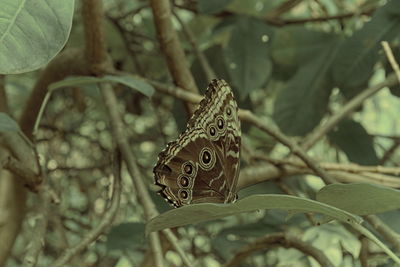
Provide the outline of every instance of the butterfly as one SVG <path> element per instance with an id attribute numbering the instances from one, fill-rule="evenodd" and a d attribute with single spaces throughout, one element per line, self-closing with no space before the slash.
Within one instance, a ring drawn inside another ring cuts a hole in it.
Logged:
<path id="1" fill-rule="evenodd" d="M 209 85 L 204 97 L 188 122 L 186 129 L 175 141 L 168 143 L 166 147 L 158 156 L 158 161 L 153 170 L 155 178 L 155 184 L 161 187 L 159 194 L 174 206 L 179 207 L 190 204 L 207 202 L 212 203 L 229 203 L 237 200 L 237 183 L 239 174 L 241 134 L 240 123 L 238 116 L 238 107 L 230 87 L 223 79 L 213 79 Z"/>

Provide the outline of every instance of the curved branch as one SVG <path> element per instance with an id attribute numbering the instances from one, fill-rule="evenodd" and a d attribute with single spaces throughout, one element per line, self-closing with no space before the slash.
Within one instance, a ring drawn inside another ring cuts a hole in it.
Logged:
<path id="1" fill-rule="evenodd" d="M 247 257 L 256 252 L 260 252 L 270 248 L 277 247 L 294 248 L 302 252 L 308 256 L 312 257 L 322 266 L 329 267 L 333 267 L 333 265 L 323 252 L 319 250 L 307 243 L 293 236 L 282 233 L 276 233 L 257 239 L 253 242 L 242 247 L 235 255 L 230 261 L 225 264 L 225 267 L 230 267 L 237 266 Z"/>

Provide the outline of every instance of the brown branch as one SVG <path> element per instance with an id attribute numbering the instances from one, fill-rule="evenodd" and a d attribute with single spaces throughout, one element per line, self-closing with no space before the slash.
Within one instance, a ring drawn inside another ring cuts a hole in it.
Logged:
<path id="1" fill-rule="evenodd" d="M 153 12 L 154 23 L 157 31 L 157 36 L 166 59 L 167 64 L 171 75 L 176 85 L 191 92 L 197 93 L 198 89 L 196 85 L 193 77 L 189 69 L 188 63 L 183 50 L 179 41 L 178 36 L 173 26 L 171 18 L 171 8 L 169 0 L 150 0 L 151 7 Z M 188 104 L 187 107 L 191 114 L 194 112 L 196 106 Z"/>
<path id="2" fill-rule="evenodd" d="M 369 242 L 368 238 L 364 237 L 361 237 L 361 249 L 359 259 L 362 267 L 367 267 L 369 266 L 368 262 L 369 254 Z"/>
<path id="3" fill-rule="evenodd" d="M 85 35 L 85 52 L 86 62 L 89 69 L 92 74 L 97 75 L 102 75 L 109 67 L 110 61 L 108 56 L 103 34 L 102 29 L 103 12 L 102 1 L 94 0 L 84 0 L 82 8 L 84 29 Z"/>
<path id="4" fill-rule="evenodd" d="M 384 153 L 380 160 L 380 164 L 384 164 L 393 156 L 396 151 L 400 146 L 400 139 L 398 140 L 394 140 L 394 142 L 390 148 Z"/>
<path id="5" fill-rule="evenodd" d="M 286 163 L 272 164 L 266 164 L 264 163 L 259 165 L 252 165 L 241 170 L 237 186 L 239 191 L 240 190 L 255 184 L 284 177 L 289 177 L 297 175 L 311 174 L 314 175 L 316 174 L 309 168 L 305 166 L 298 166 Z M 400 188 L 400 181 L 398 177 L 366 172 L 359 172 L 353 173 L 345 168 L 342 168 L 345 170 L 337 170 L 329 167 L 330 163 L 320 163 L 320 166 L 332 177 L 339 182 L 344 183 L 351 183 L 360 182 L 376 184 L 394 188 Z"/>
<path id="6" fill-rule="evenodd" d="M 224 265 L 226 267 L 230 267 L 237 266 L 247 257 L 256 252 L 260 252 L 266 250 L 276 247 L 293 248 L 298 250 L 309 256 L 313 257 L 321 266 L 329 267 L 333 267 L 333 265 L 323 252 L 309 244 L 303 241 L 296 237 L 283 233 L 276 233 L 257 239 L 251 243 L 244 246 L 235 254 L 233 258 Z"/>
<path id="7" fill-rule="evenodd" d="M 17 178 L 21 179 L 23 185 L 26 186 L 33 191 L 37 191 L 37 187 L 41 184 L 42 180 L 41 176 L 18 160 L 7 153 L 0 148 L 0 152 L 2 152 L 2 157 L 5 156 L 4 158 L 0 158 L 0 167 L 2 167 L 8 170 L 17 176 Z M 7 154 L 9 155 L 4 155 Z"/>
<path id="8" fill-rule="evenodd" d="M 0 75 L 0 112 L 4 112 L 7 113 L 8 111 L 8 104 L 7 97 L 5 89 L 5 77 L 4 75 Z"/>

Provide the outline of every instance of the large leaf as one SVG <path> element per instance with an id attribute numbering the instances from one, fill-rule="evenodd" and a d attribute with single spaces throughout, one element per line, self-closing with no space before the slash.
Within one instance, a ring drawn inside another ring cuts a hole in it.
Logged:
<path id="1" fill-rule="evenodd" d="M 334 81 L 343 91 L 346 88 L 357 88 L 362 89 L 362 85 L 366 83 L 372 74 L 374 66 L 379 58 L 379 51 L 381 47 L 380 42 L 384 40 L 388 41 L 392 40 L 398 36 L 398 30 L 400 26 L 400 1 L 394 0 L 379 9 L 373 17 L 370 22 L 366 23 L 364 27 L 343 43 L 338 52 L 333 66 L 332 73 Z"/>
<path id="2" fill-rule="evenodd" d="M 307 62 L 315 58 L 315 56 L 323 52 L 338 36 L 335 34 L 312 30 L 308 29 L 303 26 L 290 26 L 288 27 L 279 28 L 275 33 L 271 45 L 271 56 L 274 62 L 274 69 L 278 67 L 280 71 L 284 71 L 285 74 L 279 73 L 279 76 L 292 77 L 298 67 L 303 67 L 305 62 Z"/>
<path id="3" fill-rule="evenodd" d="M 268 48 L 272 33 L 271 28 L 261 21 L 253 18 L 245 17 L 239 17 L 234 24 L 229 42 L 225 50 L 225 60 L 233 85 L 238 88 L 241 98 L 244 99 L 250 91 L 261 87 L 266 82 L 270 75 L 272 70 L 272 65 L 269 56 Z"/>
<path id="4" fill-rule="evenodd" d="M 18 123 L 6 114 L 7 113 L 0 112 L 0 132 L 18 132 L 20 129 Z"/>
<path id="5" fill-rule="evenodd" d="M 0 17 L 0 73 L 6 74 L 28 72 L 39 68 L 47 63 L 62 49 L 66 42 L 70 32 L 74 10 L 74 0 L 65 0 L 61 1 L 57 0 L 37 1 L 15 0 L 1 0 Z"/>
<path id="6" fill-rule="evenodd" d="M 320 122 L 326 111 L 332 87 L 331 81 L 327 75 L 337 49 L 338 41 L 332 43 L 321 53 L 315 56 L 314 60 L 310 61 L 297 71 L 297 72 L 279 94 L 275 102 L 273 116 L 275 121 L 283 132 L 288 135 L 304 135 L 311 131 Z"/>
<path id="7" fill-rule="evenodd" d="M 360 164 L 365 165 L 377 165 L 379 162 L 376 152 L 373 145 L 373 139 L 367 132 L 361 124 L 352 120 L 344 120 L 338 125 L 337 129 L 333 131 L 328 134 L 329 140 L 334 144 L 338 146 L 347 156 L 350 161 Z"/>
<path id="8" fill-rule="evenodd" d="M 87 85 L 104 82 L 110 82 L 119 83 L 127 86 L 140 92 L 149 97 L 151 97 L 155 90 L 152 85 L 140 79 L 130 75 L 122 75 L 118 76 L 106 75 L 102 77 L 81 76 L 77 76 L 69 77 L 61 81 L 53 83 L 49 87 L 50 90 L 54 90 L 63 87 L 74 86 Z"/>
<path id="9" fill-rule="evenodd" d="M 197 3 L 198 8 L 201 13 L 210 14 L 214 14 L 224 10 L 227 5 L 233 1 L 231 0 L 221 0 L 215 1 L 211 0 L 198 0 Z"/>
<path id="10" fill-rule="evenodd" d="M 317 200 L 336 207 L 354 214 L 363 215 L 374 214 L 397 209 L 400 209 L 400 190 L 396 190 L 391 188 L 375 185 L 363 183 L 355 183 L 351 184 L 334 184 L 323 187 L 316 195 Z"/>
<path id="11" fill-rule="evenodd" d="M 222 218 L 227 216 L 263 209 L 280 209 L 299 212 L 315 212 L 323 214 L 343 222 L 348 222 L 361 223 L 361 218 L 339 209 L 313 200 L 293 196 L 272 194 L 268 195 L 254 195 L 243 199 L 231 204 L 216 204 L 206 203 L 189 205 L 168 211 L 154 218 L 148 222 L 146 229 L 147 233 L 164 229 L 174 227 Z"/>

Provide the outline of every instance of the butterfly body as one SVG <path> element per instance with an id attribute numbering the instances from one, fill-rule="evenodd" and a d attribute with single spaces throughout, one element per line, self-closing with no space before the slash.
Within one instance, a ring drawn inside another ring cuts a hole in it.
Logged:
<path id="1" fill-rule="evenodd" d="M 240 122 L 238 118 L 238 108 L 231 89 L 224 80 L 213 80 L 208 87 L 204 98 L 200 103 L 198 108 L 188 122 L 186 130 L 175 141 L 168 143 L 166 148 L 159 154 L 158 161 L 153 170 L 156 184 L 161 186 L 160 194 L 176 207 L 190 204 L 207 202 L 216 203 L 227 203 L 236 200 L 236 188 L 239 171 L 240 145 L 241 139 Z"/>

